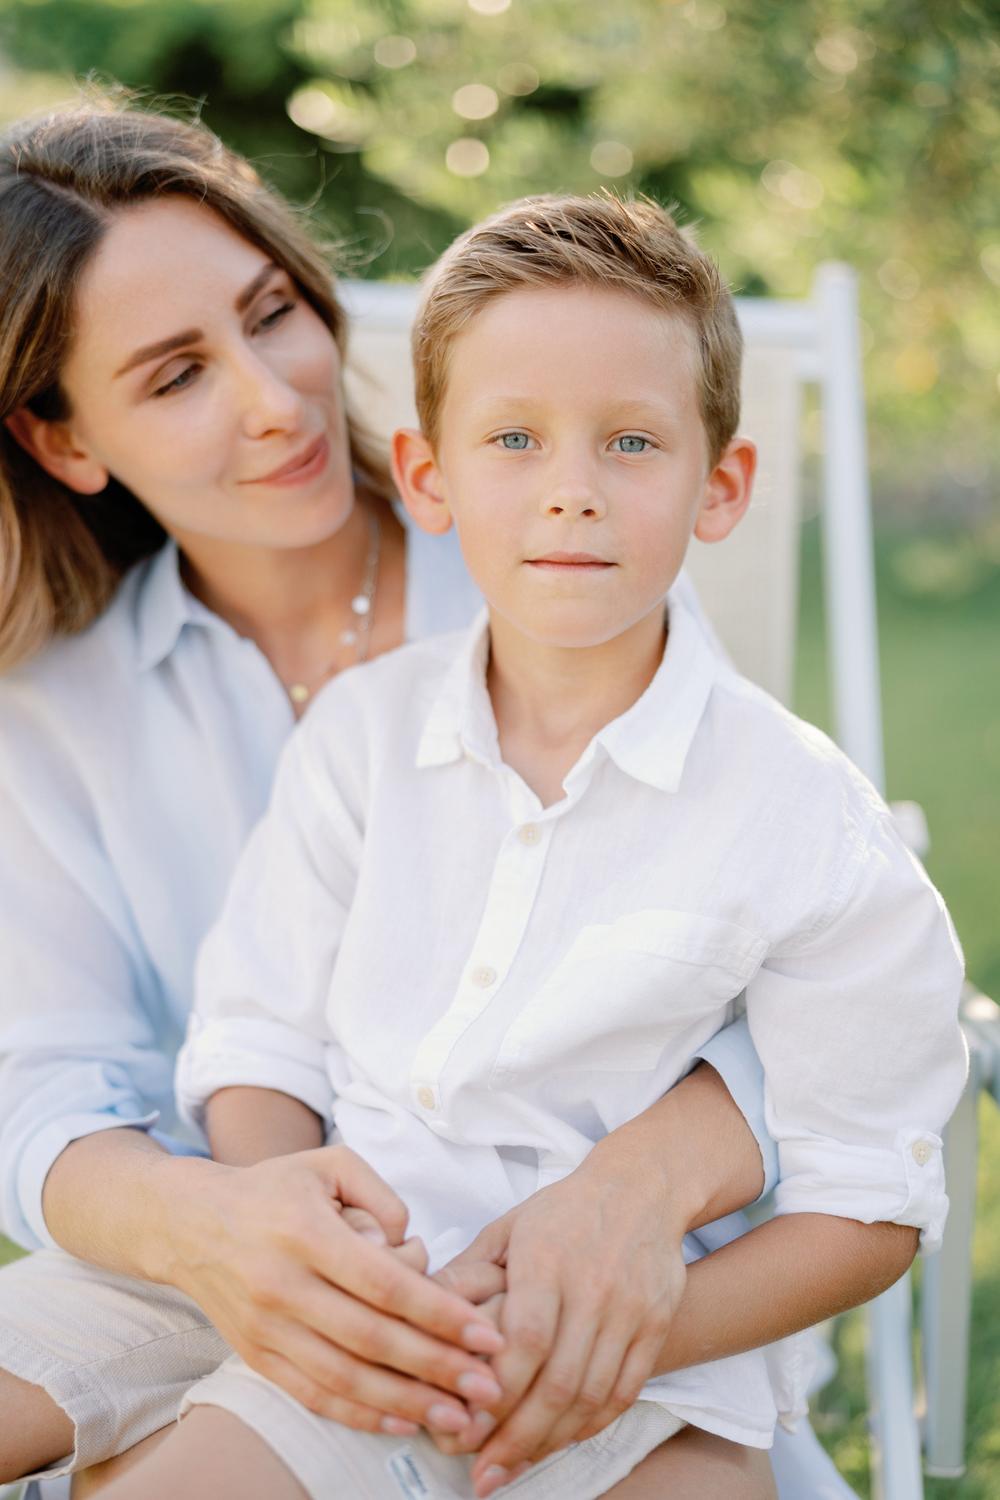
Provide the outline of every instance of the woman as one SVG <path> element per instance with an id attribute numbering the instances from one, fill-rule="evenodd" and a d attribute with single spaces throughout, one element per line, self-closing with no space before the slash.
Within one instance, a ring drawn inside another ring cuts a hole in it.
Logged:
<path id="1" fill-rule="evenodd" d="M 405 1209 L 353 1156 L 337 1146 L 248 1167 L 208 1162 L 172 1138 L 172 1056 L 185 1023 L 195 946 L 214 916 L 240 845 L 264 806 L 276 756 L 296 717 L 331 674 L 421 632 L 462 624 L 477 603 L 448 544 L 403 533 L 379 457 L 342 405 L 340 371 L 345 328 L 322 257 L 287 207 L 204 129 L 101 102 L 14 129 L 0 158 L 0 465 L 0 698 L 5 984 L 0 1002 L 0 1187 L 4 1230 L 36 1254 L 0 1273 L 0 1479 L 89 1466 L 144 1440 L 171 1421 L 185 1388 L 233 1348 L 309 1405 L 351 1425 L 405 1434 L 418 1422 L 459 1447 L 483 1443 L 468 1406 L 493 1403 L 501 1422 L 486 1447 L 505 1468 L 607 1425 L 642 1383 L 669 1325 L 678 1365 L 761 1344 L 874 1294 L 906 1268 L 915 1242 L 910 1230 L 840 1222 L 816 1244 L 808 1215 L 770 1224 L 690 1272 L 660 1246 L 754 1198 L 762 1187 L 761 1152 L 718 1077 L 724 1072 L 754 1120 L 761 1108 L 746 1032 L 715 1039 L 701 1068 L 651 1111 L 604 1142 L 582 1169 L 483 1234 L 442 1286 L 427 1278 L 421 1246 L 405 1242 Z M 509 1381 L 501 1401 L 484 1387 L 481 1360 L 497 1338 L 476 1305 L 493 1292 L 505 1266 Z M 741 1493 L 723 1452 L 719 1492 Z M 782 1493 L 815 1492 L 793 1478 Z"/>

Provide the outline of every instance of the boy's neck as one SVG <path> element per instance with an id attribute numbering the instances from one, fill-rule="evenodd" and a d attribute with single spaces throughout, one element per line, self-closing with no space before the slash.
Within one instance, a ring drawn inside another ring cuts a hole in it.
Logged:
<path id="1" fill-rule="evenodd" d="M 621 635 L 597 647 L 573 648 L 541 645 L 527 638 L 506 621 L 491 614 L 491 646 L 487 683 L 497 725 L 500 750 L 505 763 L 513 767 L 546 806 L 561 799 L 563 780 L 596 733 L 628 710 L 648 687 L 661 663 L 666 636 L 665 613 L 661 606 Z"/>

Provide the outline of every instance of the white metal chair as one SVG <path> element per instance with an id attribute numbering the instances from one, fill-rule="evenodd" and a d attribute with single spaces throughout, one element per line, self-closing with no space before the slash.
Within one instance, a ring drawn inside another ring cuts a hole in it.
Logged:
<path id="1" fill-rule="evenodd" d="M 739 668 L 785 702 L 791 700 L 798 596 L 802 397 L 807 385 L 818 389 L 823 431 L 822 510 L 825 603 L 836 735 L 840 744 L 880 790 L 885 786 L 879 679 L 874 570 L 856 279 L 850 267 L 829 262 L 819 268 L 809 300 L 738 299 L 737 306 L 746 341 L 742 426 L 758 443 L 759 463 L 754 505 L 725 547 L 694 547 L 688 562 L 707 614 Z M 956 1478 L 964 1468 L 964 1421 L 976 1152 L 975 1113 L 979 1087 L 991 1086 L 1000 1103 L 1000 1011 L 991 1001 L 969 994 L 964 1013 L 974 1061 L 969 1086 L 947 1135 L 946 1156 L 952 1209 L 944 1249 L 925 1264 L 922 1315 L 926 1416 L 922 1429 L 916 1413 L 911 1332 L 911 1294 L 908 1276 L 870 1306 L 868 1357 L 874 1500 L 922 1500 L 922 1449 L 928 1474 Z M 353 329 L 348 380 L 358 409 L 378 434 L 414 422 L 407 341 L 418 294 L 413 286 L 354 282 L 343 287 Z M 926 831 L 919 807 L 896 803 L 897 822 L 919 855 L 926 850 Z"/>

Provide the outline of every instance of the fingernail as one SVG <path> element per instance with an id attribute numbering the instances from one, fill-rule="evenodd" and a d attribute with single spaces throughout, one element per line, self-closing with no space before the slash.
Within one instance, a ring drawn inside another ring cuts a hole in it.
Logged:
<path id="1" fill-rule="evenodd" d="M 387 1239 L 383 1231 L 377 1225 L 373 1225 L 364 1228 L 359 1231 L 360 1235 L 367 1240 L 379 1246 L 385 1246 L 387 1243 Z"/>
<path id="2" fill-rule="evenodd" d="M 480 1433 L 484 1435 L 492 1431 L 497 1426 L 497 1418 L 487 1411 L 480 1410 L 475 1413 L 473 1417 L 473 1423 Z"/>
<path id="3" fill-rule="evenodd" d="M 450 1433 L 456 1433 L 464 1431 L 470 1419 L 455 1408 L 440 1403 L 436 1403 L 428 1409 L 427 1416 L 428 1424 L 440 1431 Z"/>
<path id="4" fill-rule="evenodd" d="M 493 1491 L 509 1481 L 510 1477 L 508 1470 L 498 1465 L 491 1465 L 484 1473 L 476 1485 L 476 1492 L 480 1500 L 486 1500 Z"/>
<path id="5" fill-rule="evenodd" d="M 504 1347 L 504 1340 L 499 1331 L 490 1324 L 482 1322 L 473 1322 L 465 1326 L 462 1333 L 462 1342 L 469 1351 L 479 1353 L 495 1353 Z"/>
<path id="6" fill-rule="evenodd" d="M 456 1383 L 459 1391 L 466 1399 L 478 1402 L 498 1401 L 502 1395 L 501 1387 L 489 1374 L 476 1372 L 466 1372 L 459 1376 Z"/>
<path id="7" fill-rule="evenodd" d="M 403 1437 L 416 1435 L 420 1430 L 417 1423 L 393 1416 L 385 1416 L 380 1421 L 380 1430 L 386 1434 Z"/>

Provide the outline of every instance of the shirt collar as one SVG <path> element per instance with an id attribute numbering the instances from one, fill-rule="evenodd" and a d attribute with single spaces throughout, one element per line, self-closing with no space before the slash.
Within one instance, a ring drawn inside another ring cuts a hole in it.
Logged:
<path id="1" fill-rule="evenodd" d="M 648 688 L 630 709 L 602 729 L 585 755 L 589 760 L 594 746 L 600 746 L 624 773 L 657 789 L 674 793 L 680 784 L 686 759 L 717 676 L 725 664 L 707 641 L 696 619 L 673 594 L 668 596 L 669 633 L 663 660 Z M 485 681 L 489 644 L 488 614 L 483 609 L 469 629 L 434 698 L 418 745 L 417 768 L 444 765 L 460 759 L 463 753 L 488 764 L 500 763 L 497 731 Z"/>
<path id="2" fill-rule="evenodd" d="M 172 653 L 185 624 L 222 625 L 222 621 L 190 593 L 181 578 L 179 552 L 175 542 L 168 540 L 157 553 L 144 563 L 146 574 L 140 582 L 135 602 L 137 653 L 137 665 L 140 672 L 155 668 Z"/>

